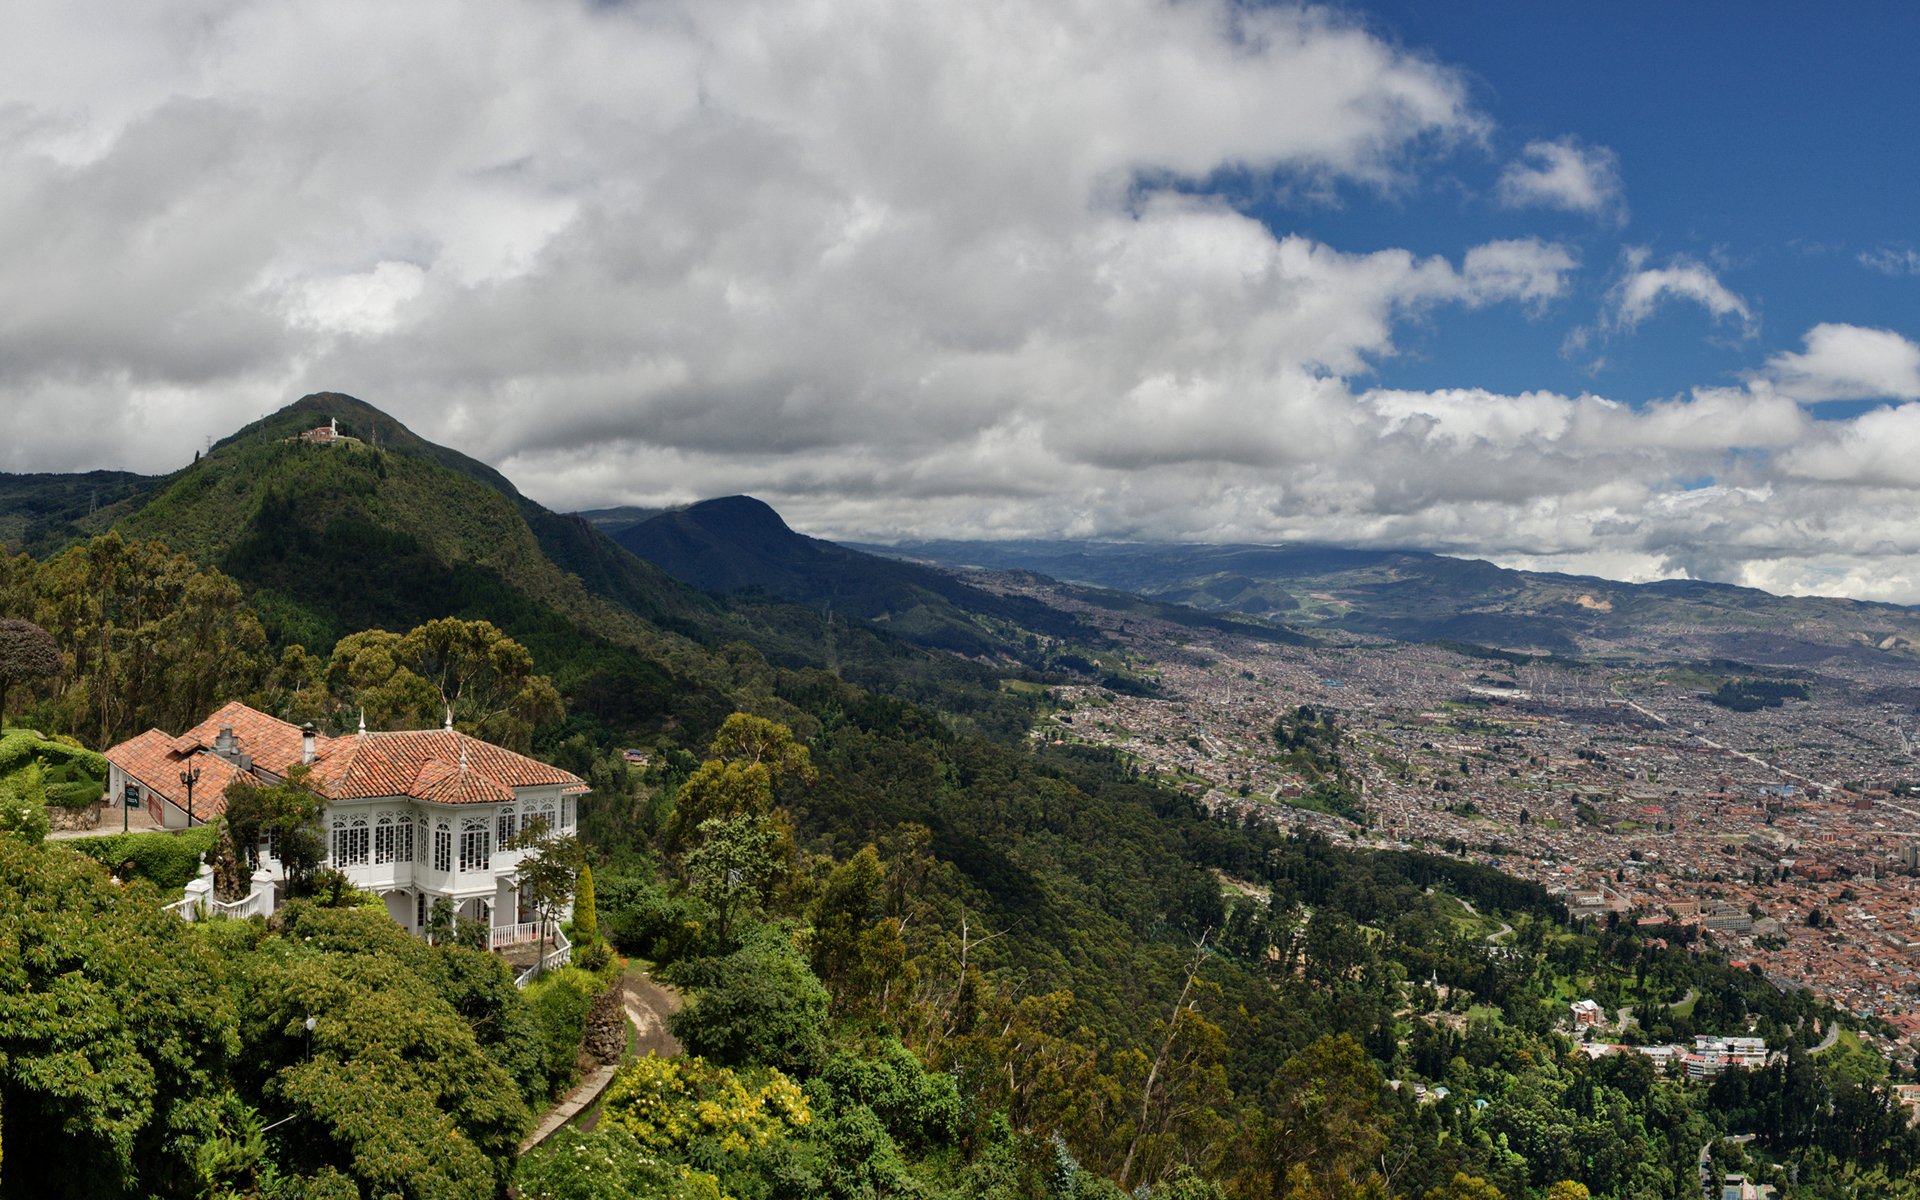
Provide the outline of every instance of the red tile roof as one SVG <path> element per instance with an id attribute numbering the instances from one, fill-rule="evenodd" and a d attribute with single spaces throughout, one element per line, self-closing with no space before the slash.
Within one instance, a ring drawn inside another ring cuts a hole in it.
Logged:
<path id="1" fill-rule="evenodd" d="M 439 760 L 431 760 L 422 766 L 407 794 L 420 799 L 442 804 L 507 803 L 514 801 L 514 794 L 507 788 L 473 770 Z"/>
<path id="2" fill-rule="evenodd" d="M 316 763 L 315 777 L 330 797 L 342 799 L 385 796 L 418 795 L 410 790 L 428 763 L 465 763 L 470 772 L 506 789 L 547 785 L 584 786 L 584 781 L 569 772 L 455 731 L 443 729 L 360 734 L 330 740 L 327 754 Z"/>
<path id="3" fill-rule="evenodd" d="M 511 801 L 514 788 L 557 785 L 567 792 L 586 791 L 586 782 L 571 773 L 454 730 L 372 732 L 333 738 L 316 735 L 312 783 L 331 800 L 406 796 L 439 803 L 490 803 Z M 176 739 L 154 729 L 107 752 L 110 760 L 144 784 L 184 807 L 184 791 L 177 778 L 187 757 L 202 768 L 203 776 L 194 789 L 196 816 L 221 812 L 224 801 L 202 804 L 239 771 L 212 750 L 223 727 L 232 727 L 237 752 L 251 756 L 255 767 L 282 777 L 303 757 L 301 728 L 233 701 Z"/>
<path id="4" fill-rule="evenodd" d="M 224 789 L 241 772 L 216 754 L 182 754 L 174 748 L 178 740 L 155 728 L 106 751 L 106 757 L 125 774 L 173 804 L 183 812 L 188 811 L 187 789 L 180 779 L 181 772 L 190 768 L 201 771 L 193 789 L 191 815 L 197 819 L 208 819 L 224 812 Z"/>

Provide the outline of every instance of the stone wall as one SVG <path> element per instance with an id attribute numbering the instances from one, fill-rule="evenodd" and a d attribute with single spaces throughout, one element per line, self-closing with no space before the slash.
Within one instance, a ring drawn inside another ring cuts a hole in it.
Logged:
<path id="1" fill-rule="evenodd" d="M 105 806 L 102 801 L 82 808 L 69 808 L 49 804 L 47 810 L 51 831 L 93 830 L 98 828 Z"/>

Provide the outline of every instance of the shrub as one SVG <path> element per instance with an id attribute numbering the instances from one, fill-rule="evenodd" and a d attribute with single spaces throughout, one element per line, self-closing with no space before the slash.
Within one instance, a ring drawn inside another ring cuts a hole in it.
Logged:
<path id="1" fill-rule="evenodd" d="M 813 1071 L 824 1058 L 829 995 L 797 950 L 776 930 L 768 929 L 755 942 L 728 956 L 684 964 L 673 972 L 674 981 L 692 985 L 696 989 L 685 1007 L 668 1019 L 670 1028 L 690 1052 L 733 1066 L 764 1064 L 801 1077 Z"/>
<path id="2" fill-rule="evenodd" d="M 650 881 L 614 876 L 596 883 L 600 931 L 621 951 L 663 965 L 684 959 L 697 951 L 712 913 L 710 907 L 691 896 L 674 896 Z"/>
<path id="3" fill-rule="evenodd" d="M 116 871 L 124 864 L 132 863 L 131 877 L 148 880 L 164 892 L 177 892 L 198 875 L 200 857 L 211 850 L 215 839 L 215 827 L 202 825 L 177 833 L 133 833 L 70 840 L 65 844 Z"/>
<path id="4" fill-rule="evenodd" d="M 711 1064 L 698 1057 L 665 1059 L 650 1055 L 621 1070 L 604 1095 L 603 1120 L 627 1130 L 644 1149 L 685 1155 L 698 1161 L 741 1155 L 806 1128 L 813 1118 L 802 1088 L 777 1070 L 739 1072 Z"/>
<path id="5" fill-rule="evenodd" d="M 607 986 L 599 977 L 577 967 L 567 967 L 545 973 L 530 983 L 523 993 L 540 1033 L 541 1057 L 549 1087 L 556 1090 L 573 1080 L 575 1063 L 589 1014 L 595 999 Z"/>

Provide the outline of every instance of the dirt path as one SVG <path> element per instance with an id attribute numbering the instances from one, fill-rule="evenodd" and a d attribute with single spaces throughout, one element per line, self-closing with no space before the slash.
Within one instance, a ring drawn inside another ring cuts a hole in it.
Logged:
<path id="1" fill-rule="evenodd" d="M 664 1057 L 680 1054 L 683 1049 L 667 1028 L 666 1018 L 683 1005 L 678 993 L 654 981 L 646 971 L 633 970 L 623 981 L 623 1007 L 632 1031 L 632 1056 L 644 1056 L 650 1053 Z M 597 1068 L 547 1112 L 520 1146 L 522 1153 L 534 1148 L 595 1104 L 621 1065 L 613 1064 Z M 599 1112 L 595 1107 L 580 1124 L 581 1130 L 591 1130 Z"/>
<path id="2" fill-rule="evenodd" d="M 628 977 L 626 984 L 625 1007 L 628 1018 L 635 1031 L 634 1052 L 638 1057 L 653 1053 L 664 1057 L 681 1053 L 683 1047 L 667 1028 L 666 1018 L 683 1006 L 678 993 L 659 984 L 645 971 L 637 971 Z"/>

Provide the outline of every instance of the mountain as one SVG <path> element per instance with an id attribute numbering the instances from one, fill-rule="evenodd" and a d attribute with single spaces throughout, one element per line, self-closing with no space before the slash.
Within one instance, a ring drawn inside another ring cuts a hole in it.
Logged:
<path id="1" fill-rule="evenodd" d="M 1786 597 L 1727 584 L 1682 580 L 1632 584 L 1593 577 L 1523 571 L 1420 551 L 1359 549 L 1309 545 L 1260 546 L 1027 540 L 1023 541 L 929 541 L 859 549 L 952 568 L 982 567 L 1031 571 L 1063 580 L 1124 591 L 1216 613 L 1246 613 L 1307 629 L 1328 629 L 1415 642 L 1457 642 L 1521 652 L 1594 657 L 1719 657 L 1791 667 L 1846 659 L 1860 664 L 1911 661 L 1920 642 L 1920 614 L 1904 606 L 1819 597 Z"/>
<path id="2" fill-rule="evenodd" d="M 875 621 L 899 636 L 922 645 L 975 656 L 995 656 L 1017 650 L 1028 632 L 1076 642 L 1098 641 L 1099 633 L 1059 610 L 1021 596 L 1005 596 L 981 590 L 939 570 L 853 550 L 794 532 L 769 505 L 750 497 L 733 495 L 657 515 L 616 532 L 613 540 L 675 578 L 708 592 L 724 594 L 755 590 L 833 613 Z"/>
<path id="3" fill-rule="evenodd" d="M 580 511 L 574 514 L 609 536 L 617 538 L 618 534 L 672 509 L 645 508 L 634 506 L 620 506 L 611 508 Z"/>
<path id="4" fill-rule="evenodd" d="M 119 471 L 99 470 L 73 474 L 0 474 L 0 550 L 12 548 L 36 555 L 108 527 L 116 516 L 131 509 L 163 482 L 160 478 Z"/>
<path id="5" fill-rule="evenodd" d="M 299 643 L 322 656 L 343 635 L 369 628 L 403 630 L 446 614 L 490 621 L 532 650 L 542 672 L 553 676 L 575 711 L 589 712 L 612 728 L 645 728 L 680 720 L 698 726 L 725 714 L 725 693 L 752 669 L 737 645 L 777 669 L 829 669 L 851 684 L 1000 726 L 1022 721 L 991 668 L 914 646 L 840 612 L 831 623 L 822 613 L 763 595 L 726 602 L 690 587 L 622 548 L 582 517 L 554 513 L 521 494 L 501 473 L 476 459 L 423 439 L 386 413 L 349 395 L 311 394 L 219 441 L 187 467 L 162 478 L 113 473 L 0 477 L 1 529 L 36 529 L 36 556 L 110 528 L 129 538 L 158 541 L 238 580 L 276 645 Z M 325 426 L 323 439 L 300 437 Z"/>
<path id="6" fill-rule="evenodd" d="M 705 501 L 625 526 L 613 536 L 622 546 L 690 585 L 721 595 L 758 591 L 841 615 L 867 619 L 916 644 L 974 656 L 1013 658 L 1043 671 L 1062 661 L 1042 640 L 1085 649 L 1106 645 L 1107 636 L 1067 611 L 1009 589 L 984 587 L 953 573 L 795 533 L 771 507 L 752 497 L 735 496 Z M 1261 640 L 1298 642 L 1299 635 L 1283 627 L 1228 618 L 1138 596 L 1083 588 L 1069 590 L 1069 598 L 1096 607 L 1184 624 L 1226 629 Z"/>

